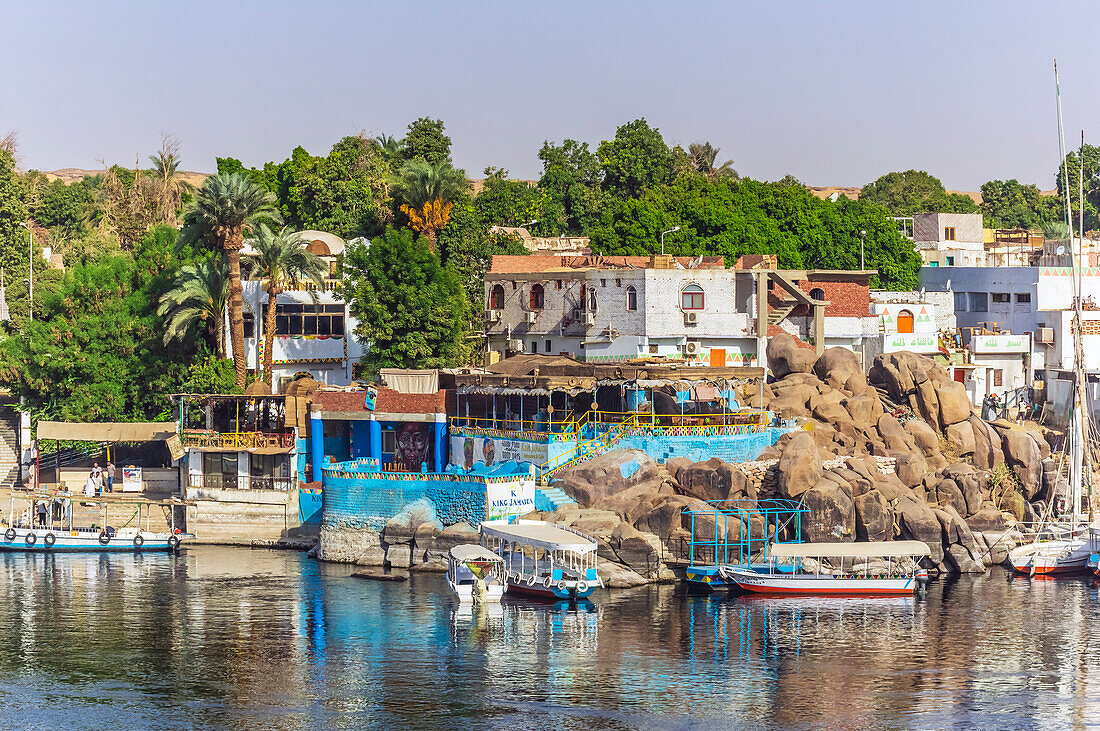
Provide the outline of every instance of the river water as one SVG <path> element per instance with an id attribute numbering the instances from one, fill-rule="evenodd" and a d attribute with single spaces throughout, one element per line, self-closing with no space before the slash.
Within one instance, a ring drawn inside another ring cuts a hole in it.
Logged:
<path id="1" fill-rule="evenodd" d="M 351 567 L 321 564 L 299 553 L 197 546 L 174 556 L 0 556 L 0 724 L 5 728 L 520 728 L 525 729 L 776 728 L 1082 728 L 1100 726 L 1100 602 L 1095 581 L 1009 579 L 999 569 L 985 576 L 931 584 L 924 596 L 911 599 L 757 599 L 688 594 L 682 587 L 664 586 L 596 593 L 595 602 L 573 609 L 509 600 L 493 611 L 457 610 L 440 575 L 414 575 L 408 583 L 379 583 L 350 576 Z"/>

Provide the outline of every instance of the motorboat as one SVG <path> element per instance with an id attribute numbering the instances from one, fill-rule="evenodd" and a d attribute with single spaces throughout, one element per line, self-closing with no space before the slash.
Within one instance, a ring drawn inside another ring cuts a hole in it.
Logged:
<path id="1" fill-rule="evenodd" d="M 46 495 L 19 498 L 29 503 L 29 508 L 16 512 L 16 496 L 12 496 L 8 519 L 0 523 L 0 551 L 49 553 L 68 552 L 175 552 L 180 546 L 182 541 L 191 537 L 174 526 L 174 510 L 167 511 L 171 514 L 169 531 L 151 531 L 151 509 L 154 503 L 119 500 L 103 501 L 82 500 L 85 504 L 93 503 L 102 509 L 103 526 L 80 527 L 74 524 L 71 497 L 61 494 L 52 496 Z M 117 505 L 126 504 L 136 507 L 132 520 L 137 520 L 134 526 L 127 525 L 116 528 L 107 525 L 107 504 Z M 40 504 L 47 506 L 46 521 L 34 525 Z M 140 528 L 142 511 L 145 513 L 146 530 Z"/>
<path id="2" fill-rule="evenodd" d="M 479 544 L 463 544 L 452 548 L 449 553 L 449 563 L 446 576 L 449 587 L 461 602 L 499 602 L 505 589 L 504 578 L 504 559 Z"/>
<path id="3" fill-rule="evenodd" d="M 1021 574 L 1036 575 L 1053 575 L 1079 573 L 1089 570 L 1090 558 L 1100 551 L 1100 526 L 1093 526 L 1085 530 L 1080 530 L 1062 537 L 1042 539 L 1018 547 L 1009 552 L 1008 560 L 1014 570 Z"/>
<path id="4" fill-rule="evenodd" d="M 931 552 L 924 542 L 908 540 L 858 543 L 784 543 L 771 546 L 769 552 L 771 560 L 768 569 L 722 566 L 719 570 L 723 578 L 734 583 L 744 591 L 763 594 L 843 595 L 854 596 L 911 595 L 929 576 L 919 565 L 919 560 Z"/>
<path id="5" fill-rule="evenodd" d="M 597 573 L 597 544 L 594 539 L 574 529 L 542 521 L 521 519 L 510 522 L 506 520 L 485 521 L 480 524 L 482 545 L 504 560 L 506 591 L 556 601 L 585 599 L 603 584 Z"/>

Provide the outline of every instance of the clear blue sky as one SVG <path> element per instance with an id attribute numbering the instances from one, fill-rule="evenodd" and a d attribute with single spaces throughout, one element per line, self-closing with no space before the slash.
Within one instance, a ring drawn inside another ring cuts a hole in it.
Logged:
<path id="1" fill-rule="evenodd" d="M 215 156 L 235 156 L 252 165 L 285 159 L 295 145 L 322 154 L 340 137 L 357 131 L 400 133 L 413 118 L 429 115 L 445 120 L 457 164 L 476 177 L 487 164 L 507 168 L 517 178 L 538 177 L 540 143 L 570 137 L 598 144 L 624 122 L 643 115 L 674 145 L 708 139 L 745 175 L 772 180 L 789 172 L 810 185 L 861 185 L 892 169 L 927 168 L 950 188 L 974 190 L 987 179 L 1015 177 L 1050 189 L 1057 159 L 1052 59 L 1058 57 L 1069 139 L 1100 117 L 1095 41 L 1100 9 L 1096 3 L 978 2 L 592 2 L 367 3 L 363 2 L 50 2 L 46 0 L 6 4 L 0 58 L 5 71 L 0 132 L 17 131 L 25 168 L 96 167 L 99 159 L 128 165 L 157 149 L 162 131 L 180 138 L 185 169 L 211 171 Z M 1091 140 L 1100 144 L 1100 123 Z"/>

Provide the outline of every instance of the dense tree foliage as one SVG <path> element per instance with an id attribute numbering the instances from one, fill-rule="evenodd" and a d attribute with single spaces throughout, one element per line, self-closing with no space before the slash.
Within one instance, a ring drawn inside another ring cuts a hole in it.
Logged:
<path id="1" fill-rule="evenodd" d="M 1060 203 L 1058 198 L 1042 195 L 1037 186 L 1020 184 L 1015 178 L 1007 181 L 999 180 L 989 181 L 981 186 L 982 203 L 980 207 L 985 226 L 991 228 L 1021 228 L 1041 231 L 1044 223 L 1057 219 L 1060 214 Z"/>
<path id="2" fill-rule="evenodd" d="M 466 300 L 458 277 L 452 269 L 443 265 L 425 237 L 418 237 L 407 229 L 389 228 L 369 245 L 353 244 L 347 249 L 342 263 L 343 289 L 351 310 L 359 322 L 354 336 L 369 346 L 363 365 L 368 372 L 376 373 L 379 368 L 444 367 L 458 365 L 466 332 Z"/>
<path id="3" fill-rule="evenodd" d="M 1083 159 L 1084 227 L 1085 232 L 1100 229 L 1100 218 L 1097 213 L 1100 209 L 1100 147 L 1085 144 L 1080 151 L 1074 151 L 1067 154 L 1064 166 L 1060 165 L 1055 174 L 1059 201 L 1056 218 L 1064 221 L 1065 215 L 1063 202 L 1066 196 L 1066 174 L 1068 173 L 1068 189 L 1075 232 L 1079 226 L 1082 161 Z"/>
<path id="4" fill-rule="evenodd" d="M 668 181 L 672 174 L 674 157 L 658 130 L 649 126 L 644 118 L 633 121 L 618 128 L 613 140 L 601 142 L 597 150 L 603 171 L 603 187 L 611 195 L 622 199 L 635 198 L 645 191 Z"/>
<path id="5" fill-rule="evenodd" d="M 977 213 L 978 208 L 973 199 L 966 195 L 955 193 L 948 193 L 940 180 L 924 171 L 910 170 L 903 172 L 892 172 L 882 176 L 862 189 L 860 198 L 877 204 L 888 210 L 892 216 L 911 216 L 916 213 L 931 212 L 956 213 Z"/>

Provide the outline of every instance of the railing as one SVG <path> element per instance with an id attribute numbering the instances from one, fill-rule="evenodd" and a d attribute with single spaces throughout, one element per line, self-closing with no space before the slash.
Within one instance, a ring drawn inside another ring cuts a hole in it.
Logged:
<path id="1" fill-rule="evenodd" d="M 221 433 L 213 431 L 199 430 L 185 430 L 181 436 L 182 446 L 189 447 L 226 450 L 273 449 L 291 449 L 294 445 L 294 435 L 293 431 L 271 433 L 259 432 L 243 432 Z"/>
<path id="2" fill-rule="evenodd" d="M 637 415 L 630 415 L 628 418 L 592 439 L 580 441 L 576 447 L 540 465 L 538 471 L 540 484 L 548 484 L 550 476 L 559 469 L 586 461 L 606 451 L 623 436 L 627 429 L 637 425 Z"/>
<path id="3" fill-rule="evenodd" d="M 295 486 L 296 480 L 291 477 L 279 477 L 223 474 L 219 473 L 189 475 L 189 486 L 196 488 L 223 489 L 240 489 L 289 491 Z"/>
<path id="4" fill-rule="evenodd" d="M 601 411 L 594 412 L 591 421 L 597 424 L 618 424 L 630 417 L 636 417 L 639 426 L 666 427 L 693 427 L 735 425 L 767 426 L 772 418 L 767 410 L 743 409 L 733 411 L 711 414 L 663 414 Z"/>
<path id="5" fill-rule="evenodd" d="M 296 291 L 322 291 L 329 292 L 338 290 L 342 285 L 342 280 L 336 279 L 324 278 L 322 286 L 319 287 L 315 282 L 308 280 L 298 283 Z"/>
<path id="6" fill-rule="evenodd" d="M 525 420 L 509 418 L 451 416 L 449 419 L 450 431 L 478 436 L 514 436 L 523 433 L 544 437 L 549 434 L 576 435 L 579 431 L 579 423 L 575 420 L 554 421 L 549 419 L 533 420 Z"/>

